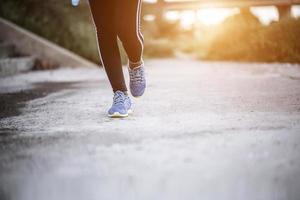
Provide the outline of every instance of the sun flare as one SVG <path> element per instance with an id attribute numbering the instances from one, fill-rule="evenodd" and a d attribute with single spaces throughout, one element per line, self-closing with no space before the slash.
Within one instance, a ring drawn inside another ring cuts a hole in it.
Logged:
<path id="1" fill-rule="evenodd" d="M 166 18 L 169 20 L 180 20 L 182 27 L 187 28 L 188 28 L 197 23 L 200 23 L 206 25 L 215 25 L 220 23 L 227 17 L 238 12 L 238 9 L 218 8 L 205 8 L 195 11 L 187 11 L 181 12 L 171 11 L 166 13 Z"/>
<path id="2" fill-rule="evenodd" d="M 227 17 L 234 14 L 239 12 L 239 10 L 237 9 L 219 8 L 204 8 L 197 11 L 197 19 L 202 23 L 206 25 L 215 25 L 220 23 Z"/>

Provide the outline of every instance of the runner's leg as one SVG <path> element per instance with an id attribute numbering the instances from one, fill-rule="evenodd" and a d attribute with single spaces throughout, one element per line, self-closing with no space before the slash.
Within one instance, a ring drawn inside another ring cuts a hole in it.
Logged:
<path id="1" fill-rule="evenodd" d="M 89 0 L 91 10 L 94 22 L 96 29 L 100 56 L 103 67 L 104 67 L 114 92 L 118 90 L 125 92 L 127 91 L 123 73 L 120 54 L 117 42 L 117 34 L 116 30 L 115 21 L 116 3 L 115 5 L 116 0 Z M 124 0 L 118 0 L 119 3 Z"/>

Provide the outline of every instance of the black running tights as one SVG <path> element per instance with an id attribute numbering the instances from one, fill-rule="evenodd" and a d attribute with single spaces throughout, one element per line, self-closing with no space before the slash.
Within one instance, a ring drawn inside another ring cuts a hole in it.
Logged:
<path id="1" fill-rule="evenodd" d="M 123 73 L 120 54 L 117 42 L 118 38 L 120 39 L 128 57 L 130 63 L 134 63 L 141 62 L 143 51 L 143 37 L 140 30 L 141 0 L 89 0 L 91 10 L 96 30 L 99 47 L 99 51 L 102 64 L 105 69 L 111 85 L 114 92 L 118 90 L 123 91 L 127 91 Z"/>

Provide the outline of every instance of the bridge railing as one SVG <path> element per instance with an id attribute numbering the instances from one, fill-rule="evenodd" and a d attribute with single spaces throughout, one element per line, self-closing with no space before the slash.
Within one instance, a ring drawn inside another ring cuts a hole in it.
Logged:
<path id="1" fill-rule="evenodd" d="M 176 11 L 193 10 L 197 10 L 201 8 L 216 7 L 231 8 L 229 7 L 246 8 L 258 6 L 270 6 L 272 5 L 278 8 L 280 19 L 290 15 L 291 11 L 291 5 L 300 5 L 300 0 L 193 0 L 177 1 L 173 1 L 157 0 L 157 3 L 150 3 L 144 2 L 144 9 L 143 14 L 153 14 L 159 19 L 163 17 L 164 12 L 169 11 Z"/>

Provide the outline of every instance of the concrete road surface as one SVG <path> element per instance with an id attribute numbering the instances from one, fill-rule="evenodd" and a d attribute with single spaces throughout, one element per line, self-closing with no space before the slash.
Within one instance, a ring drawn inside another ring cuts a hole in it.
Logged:
<path id="1" fill-rule="evenodd" d="M 108 119 L 105 114 L 111 104 L 112 96 L 106 76 L 102 69 L 63 69 L 52 71 L 34 72 L 0 79 L 1 104 L 0 125 L 0 200 L 7 200 L 216 200 L 220 199 L 229 200 L 300 200 L 300 66 L 285 64 L 246 64 L 181 60 L 148 60 L 147 65 L 148 89 L 142 98 L 134 99 L 134 112 L 128 119 Z"/>

